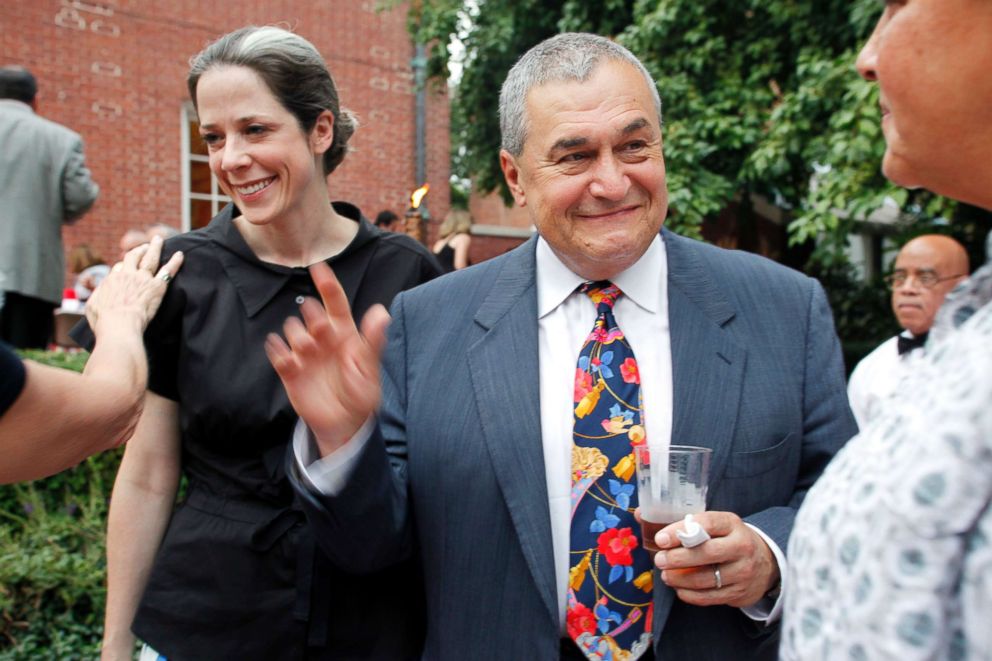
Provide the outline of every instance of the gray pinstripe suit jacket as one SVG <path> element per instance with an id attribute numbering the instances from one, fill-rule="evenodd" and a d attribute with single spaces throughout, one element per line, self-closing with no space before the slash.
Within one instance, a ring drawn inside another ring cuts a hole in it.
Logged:
<path id="1" fill-rule="evenodd" d="M 75 132 L 35 114 L 27 104 L 8 99 L 0 99 L 0 290 L 15 292 L 54 303 L 60 302 L 64 280 L 64 263 L 61 225 L 79 219 L 93 204 L 100 192 L 84 163 L 82 139 Z"/>
<path id="2" fill-rule="evenodd" d="M 384 396 L 379 425 L 346 489 L 335 498 L 314 494 L 295 484 L 325 550 L 336 563 L 355 572 L 373 570 L 411 552 L 420 553 L 426 580 L 428 629 L 424 659 L 557 659 L 560 633 L 540 427 L 534 238 L 513 252 L 399 295 L 395 301 L 384 365 Z M 816 281 L 754 255 L 723 250 L 662 231 L 669 264 L 669 307 L 674 389 L 673 439 L 714 448 L 709 509 L 734 511 L 785 547 L 797 507 L 832 455 L 857 430 L 846 399 L 841 353 L 824 293 Z M 689 607 L 657 579 L 653 628 L 658 659 L 775 659 L 778 626 L 760 627 L 733 607 Z"/>

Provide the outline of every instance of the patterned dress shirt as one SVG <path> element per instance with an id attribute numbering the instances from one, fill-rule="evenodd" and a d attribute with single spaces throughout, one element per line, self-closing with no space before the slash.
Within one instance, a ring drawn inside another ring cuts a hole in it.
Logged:
<path id="1" fill-rule="evenodd" d="M 781 659 L 805 661 L 843 659 L 992 659 L 992 359 L 992 261 L 947 297 L 926 346 L 926 353 L 872 423 L 837 455 L 806 499 L 798 515 L 788 548 L 790 592 L 786 597 Z"/>

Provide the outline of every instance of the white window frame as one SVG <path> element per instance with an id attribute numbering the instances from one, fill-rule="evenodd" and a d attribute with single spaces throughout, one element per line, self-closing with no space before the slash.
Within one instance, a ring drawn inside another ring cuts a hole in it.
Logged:
<path id="1" fill-rule="evenodd" d="M 182 105 L 180 118 L 181 130 L 181 143 L 182 165 L 181 169 L 182 201 L 181 215 L 183 233 L 192 230 L 190 209 L 192 200 L 210 201 L 211 205 L 211 217 L 215 216 L 231 199 L 220 190 L 216 177 L 211 173 L 211 179 L 210 194 L 191 191 L 191 162 L 209 163 L 209 157 L 204 155 L 191 153 L 189 147 L 191 138 L 189 124 L 197 119 L 195 110 L 191 104 L 187 103 Z"/>

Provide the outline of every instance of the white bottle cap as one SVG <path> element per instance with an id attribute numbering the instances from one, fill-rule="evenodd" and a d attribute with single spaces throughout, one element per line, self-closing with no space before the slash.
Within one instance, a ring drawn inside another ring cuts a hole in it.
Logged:
<path id="1" fill-rule="evenodd" d="M 710 539 L 710 536 L 694 518 L 692 514 L 686 514 L 684 521 L 684 529 L 676 532 L 677 537 L 681 540 L 683 548 L 692 548 L 701 544 Z"/>

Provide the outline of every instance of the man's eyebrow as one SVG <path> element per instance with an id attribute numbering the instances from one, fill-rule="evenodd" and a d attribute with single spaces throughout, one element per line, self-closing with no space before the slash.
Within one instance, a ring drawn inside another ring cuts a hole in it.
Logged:
<path id="1" fill-rule="evenodd" d="M 561 150 L 566 150 L 586 145 L 588 142 L 588 138 L 582 137 L 576 137 L 572 138 L 562 138 L 555 142 L 551 147 L 549 151 L 551 153 Z"/>
<path id="2" fill-rule="evenodd" d="M 628 135 L 641 129 L 649 126 L 648 120 L 644 118 L 640 118 L 633 121 L 626 126 L 622 129 L 621 134 Z"/>
<path id="3" fill-rule="evenodd" d="M 562 138 L 554 143 L 549 150 L 549 154 L 561 150 L 566 150 L 584 146 L 589 142 L 588 138 L 582 137 L 576 137 L 572 138 Z M 628 135 L 649 126 L 648 120 L 644 118 L 638 118 L 627 125 L 619 132 L 623 135 Z"/>

